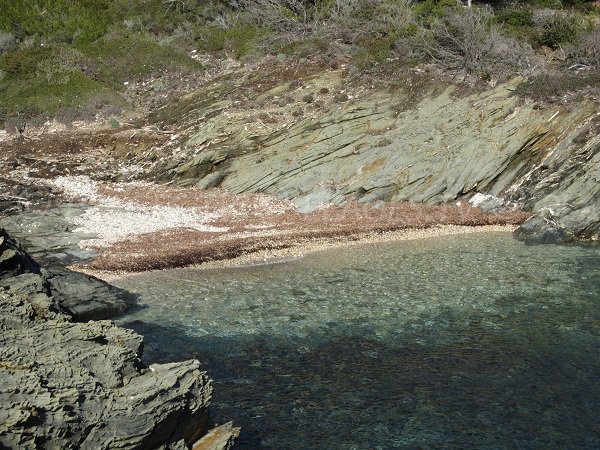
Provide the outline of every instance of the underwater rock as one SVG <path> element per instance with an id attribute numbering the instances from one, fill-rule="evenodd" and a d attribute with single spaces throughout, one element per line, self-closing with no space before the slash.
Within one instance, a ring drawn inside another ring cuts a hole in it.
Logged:
<path id="1" fill-rule="evenodd" d="M 4 229 L 0 228 L 0 280 L 11 278 L 24 273 L 38 274 L 41 282 L 57 306 L 75 321 L 100 320 L 122 313 L 136 303 L 136 298 L 131 294 L 94 277 L 59 267 L 53 267 L 49 269 L 42 269 L 35 260 L 28 255 L 20 246 Z"/>

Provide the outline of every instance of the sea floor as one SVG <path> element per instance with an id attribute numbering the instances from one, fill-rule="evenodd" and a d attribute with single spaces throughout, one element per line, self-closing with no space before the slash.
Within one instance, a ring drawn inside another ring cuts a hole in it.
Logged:
<path id="1" fill-rule="evenodd" d="M 398 242 L 361 245 L 323 252 L 277 264 L 213 270 L 179 269 L 138 274 L 116 279 L 113 283 L 140 295 L 140 306 L 117 321 L 145 335 L 145 362 L 164 362 L 196 357 L 216 382 L 212 413 L 216 422 L 234 421 L 243 430 L 235 448 L 262 449 L 548 448 L 600 448 L 600 272 L 600 246 L 528 246 L 513 239 L 509 232 L 493 232 Z"/>

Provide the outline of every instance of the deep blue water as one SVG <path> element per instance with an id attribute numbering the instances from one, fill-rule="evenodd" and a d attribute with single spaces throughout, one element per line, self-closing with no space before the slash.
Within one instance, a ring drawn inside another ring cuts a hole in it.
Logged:
<path id="1" fill-rule="evenodd" d="M 116 284 L 141 295 L 140 307 L 118 320 L 146 336 L 145 361 L 158 363 L 197 357 L 215 381 L 212 415 L 217 423 L 232 420 L 243 429 L 236 449 L 391 449 L 443 448 L 600 449 L 600 246 L 526 246 L 505 233 L 482 233 L 415 241 L 359 246 L 313 255 L 300 260 L 275 265 L 205 271 L 182 269 L 136 275 L 118 280 Z"/>

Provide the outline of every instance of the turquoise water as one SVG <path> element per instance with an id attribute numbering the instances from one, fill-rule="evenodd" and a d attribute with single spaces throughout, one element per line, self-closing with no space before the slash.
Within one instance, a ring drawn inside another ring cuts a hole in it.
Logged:
<path id="1" fill-rule="evenodd" d="M 211 416 L 219 423 L 232 420 L 244 430 L 235 448 L 247 449 L 573 448 L 600 448 L 600 246 L 526 246 L 505 233 L 482 233 L 417 241 L 355 246 L 276 265 L 205 271 L 182 269 L 138 275 L 118 280 L 117 285 L 140 294 L 140 307 L 118 321 L 145 335 L 145 361 L 164 362 L 197 357 L 216 382 Z"/>

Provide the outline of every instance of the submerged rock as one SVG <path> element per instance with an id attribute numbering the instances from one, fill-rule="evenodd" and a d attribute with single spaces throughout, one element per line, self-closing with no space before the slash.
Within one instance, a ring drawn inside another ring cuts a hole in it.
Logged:
<path id="1" fill-rule="evenodd" d="M 0 448 L 65 448 L 113 449 L 172 448 L 186 448 L 205 435 L 209 428 L 208 408 L 212 392 L 212 383 L 196 360 L 148 366 L 141 361 L 143 338 L 131 330 L 119 328 L 109 321 L 73 322 L 69 308 L 76 314 L 88 314 L 72 306 L 78 285 L 80 291 L 86 288 L 84 278 L 77 281 L 71 291 L 65 288 L 72 278 L 64 274 L 54 274 L 47 278 L 37 266 L 4 231 L 0 230 L 0 403 Z M 100 280 L 92 280 L 88 293 L 98 292 Z M 238 431 L 230 427 L 230 439 Z M 220 448 L 228 448 L 226 439 Z"/>
<path id="2" fill-rule="evenodd" d="M 0 280 L 12 278 L 23 273 L 31 273 L 39 275 L 40 280 L 55 303 L 75 321 L 81 321 L 105 319 L 123 312 L 136 303 L 136 298 L 131 294 L 94 277 L 56 266 L 49 269 L 42 269 L 17 243 L 6 231 L 0 228 L 0 247 L 2 253 L 0 257 Z"/>

